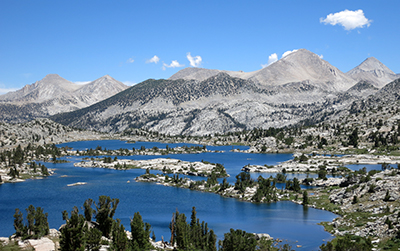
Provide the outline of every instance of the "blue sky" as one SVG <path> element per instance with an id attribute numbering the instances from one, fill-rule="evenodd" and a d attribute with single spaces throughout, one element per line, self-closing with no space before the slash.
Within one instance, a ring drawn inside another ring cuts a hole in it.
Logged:
<path id="1" fill-rule="evenodd" d="M 262 68 L 269 60 L 280 59 L 283 53 L 296 49 L 305 48 L 321 56 L 327 61 L 345 73 L 359 64 L 368 57 L 374 56 L 396 73 L 400 73 L 400 14 L 400 1 L 293 1 L 284 0 L 280 1 L 214 1 L 153 0 L 146 1 L 110 0 L 82 1 L 0 0 L 0 93 L 33 83 L 51 73 L 55 73 L 68 80 L 75 82 L 91 81 L 107 74 L 118 80 L 129 84 L 138 83 L 150 78 L 167 78 L 183 68 L 195 66 L 212 69 L 254 71 Z"/>

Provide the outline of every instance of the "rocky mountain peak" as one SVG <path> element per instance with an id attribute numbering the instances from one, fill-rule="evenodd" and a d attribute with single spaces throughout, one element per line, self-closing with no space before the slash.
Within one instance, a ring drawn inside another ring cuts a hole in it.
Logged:
<path id="1" fill-rule="evenodd" d="M 345 74 L 358 81 L 367 81 L 373 83 L 376 87 L 380 88 L 397 78 L 396 74 L 392 71 L 386 66 L 377 59 L 373 57 L 370 57 L 365 60 L 359 65 Z"/>
<path id="2" fill-rule="evenodd" d="M 61 77 L 57 74 L 49 74 L 39 81 L 35 82 L 35 84 L 33 84 L 37 87 L 42 86 L 51 86 L 49 85 L 56 86 L 61 87 L 61 88 L 69 90 L 74 90 L 79 88 L 79 86 Z"/>
<path id="3" fill-rule="evenodd" d="M 121 82 L 116 80 L 108 75 L 99 78 L 83 86 L 74 93 L 77 98 L 87 104 L 90 105 L 105 99 L 122 91 L 129 87 Z"/>
<path id="4" fill-rule="evenodd" d="M 74 91 L 79 88 L 79 86 L 63 78 L 56 74 L 48 74 L 42 79 L 30 85 L 27 85 L 21 89 L 14 92 L 11 92 L 0 96 L 0 100 L 11 102 L 33 102 L 38 103 L 43 102 L 47 100 L 53 99 L 55 97 L 66 97 L 70 92 Z"/>
<path id="5" fill-rule="evenodd" d="M 222 72 L 220 70 L 216 70 L 208 69 L 193 67 L 188 67 L 179 71 L 173 75 L 168 79 L 172 80 L 183 79 L 188 80 L 192 79 L 202 81 L 214 76 L 220 72 Z"/>
<path id="6" fill-rule="evenodd" d="M 205 80 L 222 72 L 231 76 L 252 81 L 259 84 L 262 88 L 267 88 L 271 86 L 279 86 L 290 83 L 298 83 L 307 81 L 317 87 L 334 91 L 345 91 L 356 83 L 353 79 L 347 76 L 338 69 L 319 57 L 317 54 L 305 49 L 299 49 L 289 54 L 278 61 L 262 69 L 251 72 L 216 70 L 189 67 L 182 70 L 170 77 L 171 80 L 182 79 L 188 80 L 191 79 L 201 81 Z"/>
<path id="7" fill-rule="evenodd" d="M 16 105 L 22 107 L 21 114 L 24 114 L 24 118 L 19 118 L 14 115 L 15 119 L 19 122 L 21 120 L 39 117 L 44 117 L 62 112 L 67 112 L 83 108 L 110 97 L 128 88 L 129 87 L 107 75 L 102 77 L 85 85 L 78 85 L 67 80 L 56 74 L 48 74 L 42 79 L 30 85 L 27 85 L 21 89 L 14 92 L 10 92 L 0 96 L 1 105 L 7 107 L 0 118 L 12 118 L 14 112 L 12 111 Z"/>
<path id="8" fill-rule="evenodd" d="M 354 80 L 348 77 L 338 69 L 319 57 L 318 55 L 305 49 L 300 49 L 294 52 L 293 52 L 274 63 L 252 74 L 250 78 L 264 86 L 280 86 L 289 83 L 297 83 L 307 81 L 318 88 L 333 91 L 344 91 L 348 89 L 356 83 Z"/>
<path id="9" fill-rule="evenodd" d="M 395 73 L 377 59 L 374 57 L 370 57 L 365 60 L 359 65 L 348 72 L 350 74 L 354 74 L 360 72 L 380 71 L 384 72 L 388 74 L 392 74 L 394 75 Z"/>
<path id="10" fill-rule="evenodd" d="M 303 48 L 294 51 L 282 58 L 282 59 L 287 58 L 294 58 L 303 59 L 307 57 L 311 57 L 320 58 L 318 55 L 306 49 L 303 49 Z"/>

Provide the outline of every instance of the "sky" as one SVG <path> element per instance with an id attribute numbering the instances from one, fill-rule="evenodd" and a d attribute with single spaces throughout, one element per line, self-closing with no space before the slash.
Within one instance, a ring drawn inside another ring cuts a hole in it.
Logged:
<path id="1" fill-rule="evenodd" d="M 347 72 L 372 55 L 396 73 L 400 73 L 400 0 L 385 1 L 366 0 L 358 1 L 327 0 L 323 1 L 283 0 L 279 1 L 255 0 L 250 1 L 180 0 L 152 0 L 144 1 L 122 0 L 71 0 L 67 1 L 17 0 L 0 0 L 0 93 L 15 90 L 44 78 L 48 74 L 57 74 L 74 83 L 84 83 L 108 75 L 128 85 L 139 83 L 147 79 L 168 78 L 180 70 L 189 67 L 251 72 L 258 70 L 279 59 L 286 53 L 303 48 L 317 54 L 343 72 Z"/>

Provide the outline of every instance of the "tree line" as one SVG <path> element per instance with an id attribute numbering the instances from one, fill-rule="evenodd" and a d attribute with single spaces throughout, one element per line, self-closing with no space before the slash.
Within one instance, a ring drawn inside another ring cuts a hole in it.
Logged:
<path id="1" fill-rule="evenodd" d="M 130 235 L 128 235 L 120 219 L 113 219 L 120 200 L 115 198 L 111 199 L 109 196 L 101 195 L 97 202 L 89 198 L 84 202 L 81 213 L 76 205 L 70 213 L 63 211 L 62 216 L 65 223 L 60 228 L 60 250 L 63 251 L 77 250 L 81 251 L 90 250 L 100 250 L 101 246 L 105 245 L 109 246 L 109 250 L 128 251 L 150 250 L 154 249 L 151 240 L 155 241 L 156 237 L 152 232 L 150 224 L 144 222 L 139 212 L 136 212 L 130 222 Z M 224 234 L 224 239 L 220 240 L 217 246 L 217 237 L 212 229 L 209 229 L 208 224 L 197 217 L 196 207 L 193 207 L 191 213 L 189 223 L 184 213 L 180 213 L 177 209 L 173 214 L 169 226 L 171 233 L 171 238 L 169 243 L 162 241 L 164 248 L 177 250 L 208 251 L 226 250 L 239 251 L 266 250 L 291 250 L 290 245 L 276 246 L 272 240 L 264 238 L 260 239 L 254 234 L 244 232 L 246 231 L 230 229 L 230 232 Z M 26 209 L 27 215 L 24 221 L 23 213 L 18 208 L 15 210 L 14 219 L 15 237 L 19 237 L 23 240 L 30 239 L 38 239 L 49 234 L 49 225 L 47 219 L 48 214 L 44 212 L 42 208 L 31 205 Z"/>

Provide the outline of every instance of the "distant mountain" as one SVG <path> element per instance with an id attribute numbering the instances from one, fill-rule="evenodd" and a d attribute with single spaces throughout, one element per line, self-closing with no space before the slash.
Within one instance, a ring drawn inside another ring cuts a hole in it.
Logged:
<path id="1" fill-rule="evenodd" d="M 258 84 L 262 88 L 269 88 L 284 85 L 290 83 L 302 83 L 306 82 L 314 87 L 336 92 L 339 91 L 345 91 L 358 82 L 347 76 L 337 68 L 331 65 L 326 61 L 322 59 L 317 55 L 305 49 L 301 49 L 294 52 L 274 63 L 262 69 L 252 72 L 241 72 L 213 70 L 198 68 L 185 68 L 169 78 L 173 80 L 180 79 L 193 79 L 202 81 L 221 72 L 225 72 L 231 76 L 240 78 L 250 80 Z"/>
<path id="2" fill-rule="evenodd" d="M 257 71 L 247 73 L 197 68 L 185 68 L 172 76 L 167 80 L 147 80 L 124 91 L 108 99 L 86 108 L 69 113 L 59 114 L 51 117 L 56 121 L 65 125 L 108 132 L 108 131 L 119 132 L 129 128 L 142 128 L 167 134 L 176 135 L 203 135 L 239 131 L 245 129 L 277 127 L 282 127 L 296 124 L 303 121 L 318 121 L 347 107 L 354 101 L 375 93 L 378 89 L 366 81 L 359 83 L 313 53 L 306 50 L 301 49 L 264 68 Z"/>
<path id="3" fill-rule="evenodd" d="M 27 85 L 19 90 L 2 95 L 0 95 L 0 101 L 14 102 L 29 103 L 29 102 L 36 103 L 40 103 L 51 99 L 58 98 L 71 98 L 71 93 L 79 88 L 79 86 L 63 78 L 56 74 L 48 74 L 41 80 L 34 83 L 35 84 Z"/>
<path id="4" fill-rule="evenodd" d="M 307 81 L 285 84 L 268 89 L 253 81 L 234 77 L 224 72 L 220 72 L 204 81 L 179 79 L 175 80 L 148 80 L 134 86 L 110 98 L 83 109 L 68 113 L 58 114 L 50 118 L 57 122 L 74 127 L 109 132 L 120 132 L 129 128 L 143 128 L 167 134 L 176 135 L 182 134 L 189 135 L 204 135 L 229 132 L 255 128 L 281 127 L 295 124 L 332 104 L 337 96 L 334 92 L 325 91 Z M 348 103 L 352 102 L 351 97 L 342 102 Z"/>
<path id="5" fill-rule="evenodd" d="M 81 101 L 86 104 L 85 107 L 89 105 L 93 104 L 110 97 L 128 88 L 129 87 L 121 82 L 114 79 L 108 75 L 106 75 L 89 83 L 74 91 L 74 96 Z"/>
<path id="6" fill-rule="evenodd" d="M 168 79 L 172 80 L 176 80 L 180 79 L 189 80 L 194 80 L 203 81 L 211 77 L 216 75 L 221 72 L 228 72 L 226 71 L 218 70 L 208 69 L 193 67 L 188 67 L 179 71 L 173 75 Z"/>
<path id="7" fill-rule="evenodd" d="M 319 57 L 319 56 L 305 49 L 301 49 L 294 52 L 274 63 L 252 74 L 253 75 L 248 78 L 261 84 L 261 85 L 270 86 L 282 85 L 288 83 L 307 81 L 310 84 L 323 89 L 331 91 L 344 91 L 348 89 L 357 82 L 348 77 L 338 69 Z"/>
<path id="8" fill-rule="evenodd" d="M 357 81 L 367 81 L 373 84 L 377 87 L 380 88 L 392 81 L 400 77 L 397 75 L 377 59 L 373 57 L 369 57 L 359 65 L 345 74 Z"/>
<path id="9" fill-rule="evenodd" d="M 299 124 L 308 125 L 329 119 L 334 116 L 360 110 L 362 107 L 353 106 L 359 101 L 375 97 L 389 86 L 378 90 L 376 83 L 370 80 L 356 81 L 355 74 L 363 74 L 371 69 L 388 71 L 375 62 L 362 64 L 354 74 L 345 74 L 315 54 L 303 49 L 301 49 L 262 69 L 252 72 L 213 70 L 198 68 L 185 68 L 167 79 L 156 80 L 150 79 L 122 91 L 112 96 L 113 89 L 106 89 L 112 86 L 118 86 L 116 81 L 109 76 L 105 76 L 83 87 L 73 90 L 69 93 L 74 99 L 66 99 L 65 95 L 58 99 L 50 99 L 38 104 L 44 106 L 29 106 L 30 113 L 21 113 L 22 116 L 29 117 L 44 110 L 46 115 L 56 114 L 50 118 L 67 126 L 106 132 L 121 132 L 130 128 L 140 128 L 172 135 L 208 135 L 239 131 L 244 129 L 282 127 Z M 75 108 L 80 104 L 84 104 L 88 107 L 81 109 Z M 61 105 L 55 106 L 63 101 L 70 110 Z M 33 91 L 28 88 L 21 97 Z M 103 97 L 104 92 L 110 94 L 108 98 Z M 13 107 L 6 107 L 11 111 Z M 75 101 L 75 107 L 71 104 Z M 91 102 L 95 104 L 87 106 Z"/>
<path id="10" fill-rule="evenodd" d="M 21 122 L 40 117 L 45 117 L 62 112 L 67 112 L 83 108 L 105 99 L 127 88 L 124 84 L 114 79 L 107 75 L 100 78 L 86 85 L 77 85 L 63 78 L 56 74 L 49 74 L 41 80 L 26 86 L 19 90 L 2 95 L 0 95 L 0 108 L 3 112 L 0 115 L 0 120 L 10 122 Z"/>

